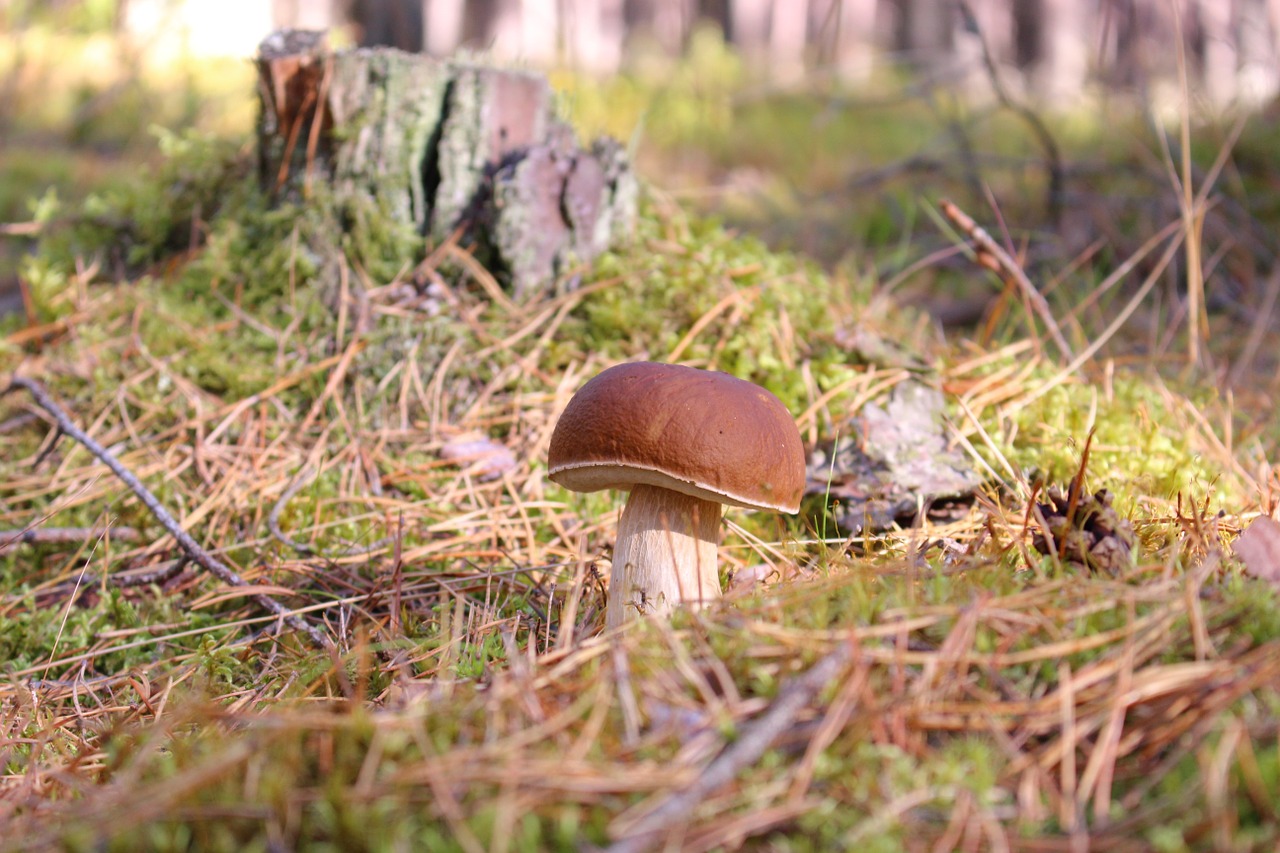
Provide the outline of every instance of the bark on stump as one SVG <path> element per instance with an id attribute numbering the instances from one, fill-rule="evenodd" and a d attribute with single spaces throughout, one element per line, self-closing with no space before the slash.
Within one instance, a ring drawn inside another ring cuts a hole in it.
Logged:
<path id="1" fill-rule="evenodd" d="M 554 286 L 565 274 L 628 236 L 635 221 L 637 190 L 625 149 L 613 139 L 600 139 L 584 150 L 568 126 L 554 117 L 551 88 L 541 75 L 462 62 L 443 62 L 385 47 L 331 52 L 320 32 L 280 31 L 263 40 L 259 50 L 259 173 L 263 188 L 277 200 L 307 201 L 316 197 L 316 182 L 327 184 L 340 222 L 357 222 L 363 216 L 382 215 L 437 244 L 461 230 L 463 241 L 519 295 Z"/>

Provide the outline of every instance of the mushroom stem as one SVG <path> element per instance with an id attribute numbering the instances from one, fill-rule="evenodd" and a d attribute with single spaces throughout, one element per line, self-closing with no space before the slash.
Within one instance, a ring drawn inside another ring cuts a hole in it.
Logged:
<path id="1" fill-rule="evenodd" d="M 606 620 L 607 627 L 614 628 L 641 614 L 667 614 L 676 604 L 687 603 L 695 607 L 720 597 L 717 548 L 721 513 L 721 504 L 650 485 L 637 484 L 633 487 L 619 522 Z"/>

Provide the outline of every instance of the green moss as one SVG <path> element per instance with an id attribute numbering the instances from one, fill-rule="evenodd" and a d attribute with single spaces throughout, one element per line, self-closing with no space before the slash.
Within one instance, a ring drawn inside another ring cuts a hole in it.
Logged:
<path id="1" fill-rule="evenodd" d="M 821 394 L 881 364 L 839 342 L 858 323 L 909 349 L 920 337 L 911 311 L 887 318 L 869 302 L 873 276 L 843 280 L 714 222 L 647 202 L 635 242 L 608 255 L 583 277 L 587 290 L 553 335 L 520 334 L 541 308 L 493 306 L 461 281 L 442 311 L 372 314 L 344 376 L 306 431 L 299 427 L 334 375 L 315 366 L 341 355 L 356 337 L 351 312 L 338 335 L 342 262 L 349 291 L 389 283 L 424 250 L 414 231 L 376 207 L 333 213 L 319 187 L 308 205 L 268 206 L 245 162 L 227 146 L 190 136 L 165 138 L 166 164 L 137 185 L 101 190 L 26 265 L 41 319 L 74 318 L 73 329 L 41 350 L 51 387 L 78 420 L 137 453 L 172 451 L 175 467 L 146 476 L 163 503 L 185 518 L 210 499 L 211 488 L 185 461 L 199 436 L 192 410 L 225 412 L 291 376 L 295 380 L 225 429 L 216 451 L 279 467 L 218 505 L 219 521 L 193 523 L 193 533 L 229 548 L 229 558 L 301 587 L 308 603 L 337 603 L 322 615 L 341 642 L 331 654 L 225 628 L 243 601 L 191 612 L 187 606 L 211 581 L 174 593 L 102 589 L 97 572 L 120 567 L 90 561 L 95 579 L 74 602 L 35 588 L 69 565 L 65 549 L 27 546 L 0 559 L 0 581 L 10 592 L 0 624 L 0 656 L 9 672 L 95 649 L 87 673 L 131 676 L 74 699 L 101 702 L 82 726 L 75 703 L 14 689 L 17 743 L 5 755 L 7 774 L 74 779 L 59 801 L 16 806 L 51 847 L 74 849 L 451 849 L 461 826 L 484 846 L 558 850 L 609 842 L 616 818 L 658 791 L 624 782 L 687 759 L 682 785 L 725 745 L 739 743 L 762 713 L 846 631 L 928 614 L 923 628 L 862 638 L 866 687 L 839 733 L 814 759 L 806 811 L 755 842 L 778 850 L 892 849 L 941 837 L 961 794 L 1007 828 L 1052 845 L 1062 833 L 1054 818 L 1021 819 L 1013 755 L 984 725 L 930 728 L 926 717 L 965 702 L 1037 702 L 1054 694 L 1063 667 L 1104 670 L 1128 652 L 1123 640 L 1037 656 L 1043 646 L 1099 637 L 1196 600 L 1219 659 L 1280 638 L 1280 609 L 1270 588 L 1228 561 L 1190 596 L 1175 585 L 1198 565 L 1165 503 L 1178 497 L 1238 512 L 1251 500 L 1218 459 L 1203 455 L 1181 406 L 1218 407 L 1211 391 L 1165 391 L 1121 371 L 1104 391 L 1073 379 L 1024 406 L 980 413 L 1000 452 L 1029 474 L 1062 483 L 1076 471 L 1090 427 L 1089 488 L 1108 487 L 1143 531 L 1137 559 L 1153 573 L 1106 579 L 1048 558 L 1030 564 L 997 526 L 974 521 L 964 555 L 898 534 L 850 551 L 794 541 L 805 529 L 741 515 L 733 519 L 783 541 L 781 562 L 802 576 L 701 614 L 679 613 L 669 629 L 646 623 L 619 642 L 641 718 L 638 741 L 628 742 L 614 658 L 584 640 L 596 623 L 574 625 L 579 645 L 522 669 L 507 659 L 510 638 L 522 657 L 555 642 L 577 549 L 603 554 L 619 495 L 569 496 L 546 483 L 540 452 L 566 368 L 633 358 L 671 358 L 728 371 L 768 386 L 798 415 Z M 741 102 L 733 94 L 746 71 L 714 44 L 698 42 L 689 78 L 654 105 L 654 137 L 666 145 L 705 137 L 713 160 L 767 166 L 792 180 L 819 150 L 860 144 L 897 155 L 927 123 L 922 112 L 881 133 L 846 117 L 815 124 L 821 100 Z M 88 526 L 109 512 L 155 539 L 160 532 L 135 500 L 105 490 L 67 508 L 12 464 L 36 453 L 47 431 L 39 422 L 6 432 L 0 510 L 13 520 Z M 698 808 L 695 825 L 753 817 L 782 802 L 790 776 L 851 675 L 833 683 L 766 754 Z M 1137 791 L 1154 765 L 1168 774 L 1140 805 L 1166 810 L 1139 832 L 1154 847 L 1193 846 L 1211 810 L 1195 750 L 1168 766 L 1129 752 L 1118 757 L 1115 796 Z M 393 501 L 419 512 L 400 540 L 406 554 L 443 536 L 430 528 L 469 513 L 488 557 L 431 554 L 400 567 L 406 599 L 390 636 L 391 557 L 336 563 L 330 555 L 382 536 L 388 520 L 357 517 Z M 533 476 L 487 489 L 446 488 L 426 423 L 479 427 L 517 447 Z M 267 535 L 265 521 L 296 461 L 318 451 L 327 463 L 354 444 L 380 448 L 382 497 L 354 508 L 351 467 L 329 465 L 287 502 L 278 521 L 320 552 L 303 558 Z M 1230 725 L 1248 726 L 1265 790 L 1275 802 L 1280 765 L 1271 744 L 1280 700 L 1270 687 L 1241 698 L 1213 723 L 1203 749 L 1212 754 Z M 854 241 L 897 244 L 898 260 L 918 255 L 911 210 L 859 208 Z M 1199 653 L 1194 623 L 1181 611 L 1166 622 L 1151 664 L 1194 664 Z M 1247 797 L 1233 799 L 1239 840 L 1264 849 L 1276 834 Z M 1040 761 L 1057 730 L 1040 718 L 1008 735 Z M 158 625 L 203 632 L 120 648 L 105 638 Z M 544 587 L 497 588 L 508 565 L 544 577 Z M 87 462 L 83 451 L 64 444 L 38 475 Z M 170 691 L 163 715 L 149 711 L 146 678 Z M 644 83 L 612 83 L 624 107 L 646 98 Z M 520 532 L 483 526 L 519 503 Z M 1125 737 L 1144 733 L 1153 705 L 1133 708 Z M 0 354 L 4 370 L 37 354 L 12 345 Z M 348 235 L 327 254 L 310 249 L 341 225 Z M 106 274 L 78 282 L 75 264 L 100 260 Z M 550 567 L 526 567 L 525 534 Z M 854 415 L 848 395 L 829 401 L 835 419 Z M 1044 366 L 1025 382 L 1032 391 L 1053 374 Z M 1008 356 L 988 370 L 1020 366 Z M 1241 790 L 1238 761 L 1228 777 Z"/>
<path id="2" fill-rule="evenodd" d="M 858 355 L 836 345 L 833 337 L 843 310 L 852 304 L 854 294 L 811 264 L 793 256 L 772 252 L 754 237 L 733 233 L 712 220 L 679 216 L 667 219 L 650 206 L 641 217 L 634 244 L 606 255 L 596 263 L 594 278 L 609 285 L 585 297 L 569 333 L 590 350 L 617 360 L 644 358 L 661 361 L 671 358 L 728 372 L 770 388 L 793 412 L 802 412 L 811 401 L 798 365 L 804 362 L 820 390 L 830 389 L 850 378 L 865 365 Z M 839 410 L 838 396 L 831 407 Z"/>

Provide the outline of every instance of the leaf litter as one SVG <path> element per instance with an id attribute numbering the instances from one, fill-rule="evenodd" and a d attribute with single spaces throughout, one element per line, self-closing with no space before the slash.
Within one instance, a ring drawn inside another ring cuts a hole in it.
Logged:
<path id="1" fill-rule="evenodd" d="M 174 354 L 155 357 L 158 330 L 135 334 L 138 313 L 179 311 L 153 282 L 120 287 L 87 281 L 44 297 L 79 320 L 20 368 L 50 375 L 83 429 L 155 490 L 182 525 L 245 579 L 242 589 L 185 569 L 141 587 L 112 587 L 113 575 L 170 567 L 181 554 L 136 502 L 67 438 L 48 448 L 42 420 L 2 431 L 1 522 L 16 529 L 46 522 L 109 532 L 80 548 L 30 542 L 3 558 L 9 589 L 0 605 L 7 676 L 0 690 L 0 819 L 6 848 L 193 844 L 210 849 L 266 844 L 366 847 L 444 843 L 468 849 L 599 846 L 704 850 L 754 843 L 840 847 L 864 843 L 1050 849 L 1135 849 L 1174 827 L 1185 842 L 1274 840 L 1280 623 L 1274 600 L 1221 558 L 1232 521 L 1184 514 L 1158 493 L 1119 501 L 1084 481 L 1100 469 L 1111 488 L 1133 488 L 1116 465 L 1128 449 L 1087 442 L 1067 492 L 1048 491 L 1035 520 L 1034 493 L 1015 454 L 1015 423 L 1025 436 L 1052 435 L 1050 419 L 1079 413 L 1089 391 L 1020 348 L 945 357 L 928 381 L 974 417 L 940 431 L 936 390 L 890 396 L 889 365 L 851 370 L 826 387 L 768 378 L 818 440 L 836 448 L 837 490 L 853 488 L 852 437 L 840 446 L 833 424 L 864 422 L 879 480 L 932 497 L 972 492 L 963 513 L 859 531 L 842 523 L 835 543 L 818 534 L 819 514 L 792 524 L 743 517 L 721 549 L 731 571 L 775 579 L 729 595 L 722 606 L 612 635 L 600 633 L 616 507 L 603 497 L 564 495 L 544 481 L 541 464 L 555 416 L 581 382 L 610 361 L 656 349 L 710 367 L 751 324 L 750 303 L 776 281 L 757 273 L 721 286 L 755 290 L 749 300 L 718 297 L 664 339 L 642 338 L 611 352 L 566 343 L 589 311 L 610 311 L 624 279 L 679 254 L 694 256 L 708 235 L 678 217 L 651 211 L 640 257 L 567 295 L 498 304 L 474 265 L 459 279 L 416 270 L 433 288 L 429 305 L 405 297 L 405 283 L 363 289 L 353 268 L 339 318 L 275 325 L 272 357 L 297 356 L 268 382 L 238 399 Z M 313 651 L 247 597 L 269 594 L 333 641 Z M 1154 435 L 1176 433 L 1235 477 L 1203 418 L 1182 424 L 1153 419 Z M 786 357 L 770 377 L 847 367 L 814 361 L 820 328 L 805 349 L 784 335 Z M 1248 576 L 1264 574 L 1272 544 L 1266 532 L 1241 536 L 1234 549 Z M 263 332 L 231 311 L 217 332 L 226 347 Z M 946 464 L 921 472 L 914 446 L 930 446 Z M 111 541 L 111 525 L 142 531 L 142 542 Z M 32 411 L 8 399 L 4 423 Z"/>

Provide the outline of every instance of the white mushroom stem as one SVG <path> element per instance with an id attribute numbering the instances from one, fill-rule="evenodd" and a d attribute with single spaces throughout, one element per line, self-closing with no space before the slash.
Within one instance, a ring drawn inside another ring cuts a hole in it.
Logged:
<path id="1" fill-rule="evenodd" d="M 676 604 L 685 603 L 696 607 L 721 597 L 718 573 L 718 540 L 721 512 L 721 504 L 649 485 L 636 485 L 632 489 L 619 523 L 614 554 L 606 621 L 607 627 L 614 628 L 641 614 L 667 614 Z"/>

